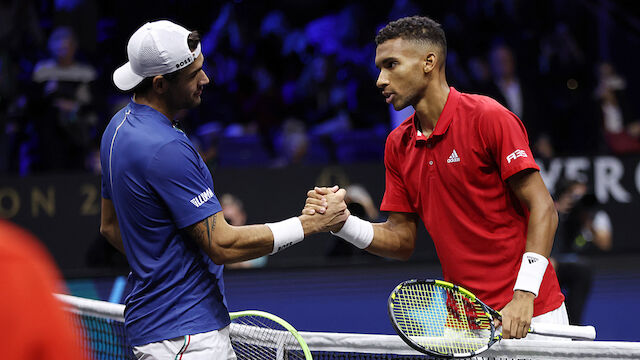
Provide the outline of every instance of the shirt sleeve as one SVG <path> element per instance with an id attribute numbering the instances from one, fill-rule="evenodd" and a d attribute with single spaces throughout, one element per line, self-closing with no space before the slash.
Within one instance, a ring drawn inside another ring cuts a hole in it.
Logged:
<path id="1" fill-rule="evenodd" d="M 209 170 L 193 147 L 185 141 L 175 140 L 161 147 L 150 162 L 147 169 L 147 182 L 159 197 L 166 205 L 178 228 L 185 228 L 222 210 L 218 200 L 213 191 L 213 182 Z"/>
<path id="2" fill-rule="evenodd" d="M 414 208 L 409 201 L 409 197 L 406 190 L 402 177 L 399 171 L 399 162 L 393 148 L 394 141 L 390 136 L 387 140 L 385 147 L 384 161 L 385 167 L 385 191 L 381 205 L 381 211 L 408 212 L 416 212 Z"/>
<path id="3" fill-rule="evenodd" d="M 496 104 L 482 112 L 480 125 L 481 129 L 481 133 L 487 149 L 490 155 L 494 160 L 498 167 L 501 174 L 501 178 L 505 180 L 517 173 L 526 169 L 540 170 L 534 158 L 529 146 L 528 138 L 525 127 L 519 119 L 512 113 L 498 104 Z"/>

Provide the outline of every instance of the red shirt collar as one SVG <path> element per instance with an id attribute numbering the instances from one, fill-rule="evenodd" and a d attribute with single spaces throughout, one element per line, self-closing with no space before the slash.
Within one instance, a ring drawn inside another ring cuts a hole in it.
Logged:
<path id="1" fill-rule="evenodd" d="M 450 92 L 442 112 L 437 120 L 435 128 L 430 137 L 437 136 L 441 136 L 445 134 L 452 120 L 460 98 L 460 93 L 454 88 L 450 86 Z M 422 134 L 418 129 L 415 122 L 415 111 L 412 117 L 413 136 L 416 142 L 421 141 L 426 141 L 427 137 Z"/>

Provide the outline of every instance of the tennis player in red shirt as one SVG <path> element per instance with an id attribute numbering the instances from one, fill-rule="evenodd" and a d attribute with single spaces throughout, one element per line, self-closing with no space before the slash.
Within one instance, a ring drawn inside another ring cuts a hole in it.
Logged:
<path id="1" fill-rule="evenodd" d="M 448 85 L 445 77 L 446 37 L 440 25 L 429 18 L 414 16 L 391 22 L 378 33 L 375 63 L 380 70 L 377 84 L 386 100 L 398 111 L 410 105 L 417 111 L 388 135 L 385 149 L 386 189 L 380 210 L 391 212 L 386 222 L 373 224 L 351 215 L 335 234 L 371 253 L 385 257 L 407 260 L 414 251 L 418 218 L 422 219 L 435 244 L 445 280 L 467 288 L 492 307 L 502 311 L 502 333 L 505 338 L 524 338 L 531 322 L 569 323 L 555 272 L 548 260 L 558 220 L 552 199 L 542 180 L 530 149 L 525 128 L 517 117 L 490 97 L 460 93 Z M 332 196 L 330 189 L 318 188 L 309 192 L 305 213 L 324 212 L 326 198 Z"/>

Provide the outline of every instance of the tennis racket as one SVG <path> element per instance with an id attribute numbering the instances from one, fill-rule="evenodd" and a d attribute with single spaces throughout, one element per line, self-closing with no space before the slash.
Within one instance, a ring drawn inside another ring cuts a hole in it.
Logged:
<path id="1" fill-rule="evenodd" d="M 274 359 L 279 360 L 313 360 L 307 345 L 296 329 L 284 320 L 270 313 L 254 310 L 243 311 L 230 313 L 231 322 L 230 327 L 230 339 L 238 360 Z"/>
<path id="2" fill-rule="evenodd" d="M 474 294 L 459 286 L 440 280 L 414 280 L 404 281 L 396 287 L 389 296 L 388 309 L 392 324 L 397 333 L 406 343 L 417 351 L 441 358 L 462 358 L 476 356 L 503 338 L 497 331 L 493 323 L 493 319 L 501 319 L 501 315 L 478 299 Z M 595 328 L 591 326 L 578 326 L 547 324 L 532 324 L 529 333 L 586 340 L 595 340 Z"/>

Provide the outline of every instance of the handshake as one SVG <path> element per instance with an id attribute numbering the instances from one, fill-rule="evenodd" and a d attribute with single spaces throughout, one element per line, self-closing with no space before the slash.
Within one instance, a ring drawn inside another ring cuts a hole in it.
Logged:
<path id="1" fill-rule="evenodd" d="M 299 218 L 302 223 L 305 235 L 310 234 L 329 231 L 338 232 L 343 226 L 350 214 L 345 201 L 346 189 L 340 189 L 337 185 L 331 188 L 325 187 L 317 187 L 307 192 L 307 198 L 303 209 L 302 214 Z"/>
<path id="2" fill-rule="evenodd" d="M 312 190 L 308 191 L 305 205 L 299 218 L 303 228 L 305 235 L 321 232 L 331 231 L 335 235 L 351 243 L 361 249 L 367 248 L 373 240 L 374 234 L 373 226 L 370 222 L 362 220 L 357 217 L 350 214 L 345 201 L 346 191 L 336 186 L 330 188 L 326 187 L 316 187 Z"/>

